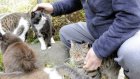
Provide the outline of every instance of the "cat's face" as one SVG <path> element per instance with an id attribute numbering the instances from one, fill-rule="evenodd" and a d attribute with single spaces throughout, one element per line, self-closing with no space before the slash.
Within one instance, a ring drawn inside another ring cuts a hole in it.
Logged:
<path id="1" fill-rule="evenodd" d="M 34 11 L 36 12 L 32 12 L 31 15 L 31 20 L 33 24 L 39 24 L 41 22 L 45 22 L 47 18 L 45 17 L 45 13 L 44 13 L 40 11 Z"/>
<path id="2" fill-rule="evenodd" d="M 0 32 L 0 42 L 4 44 L 2 45 L 6 44 L 5 45 L 11 44 L 17 42 L 22 41 L 19 37 L 13 34 L 8 32 L 7 34 L 6 32 L 3 36 Z"/>
<path id="3" fill-rule="evenodd" d="M 88 43 L 79 44 L 71 41 L 70 55 L 70 57 L 71 61 L 77 64 L 80 63 L 78 64 L 83 64 L 84 62 L 84 60 L 89 49 L 88 44 Z"/>

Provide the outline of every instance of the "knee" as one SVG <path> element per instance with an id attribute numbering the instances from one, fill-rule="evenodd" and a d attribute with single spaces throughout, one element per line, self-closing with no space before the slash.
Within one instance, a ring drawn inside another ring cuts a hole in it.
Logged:
<path id="1" fill-rule="evenodd" d="M 118 58 L 121 58 L 120 62 L 119 60 L 120 64 L 120 65 L 124 66 L 126 68 L 134 70 L 136 67 L 140 66 L 140 51 L 139 46 L 140 48 L 140 43 L 133 40 L 133 38 L 128 40 L 122 44 L 118 51 Z"/>
<path id="2" fill-rule="evenodd" d="M 140 45 L 140 40 L 139 42 L 140 38 L 140 35 L 137 34 L 135 35 L 124 42 L 120 47 L 118 51 L 118 55 L 120 55 L 120 54 L 125 56 L 129 55 L 133 56 L 134 54 L 134 57 L 137 53 L 139 56 L 140 52 L 140 47 L 139 49 Z"/>
<path id="3" fill-rule="evenodd" d="M 59 35 L 63 35 L 68 33 L 69 27 L 69 25 L 64 25 L 66 26 L 61 27 L 59 31 Z"/>
<path id="4" fill-rule="evenodd" d="M 59 31 L 60 40 L 64 43 L 67 48 L 71 47 L 70 46 L 69 38 L 70 36 L 70 29 L 69 25 L 66 25 L 62 27 L 61 28 Z"/>
<path id="5" fill-rule="evenodd" d="M 61 27 L 59 31 L 59 35 L 61 40 L 64 40 L 66 37 L 66 35 L 67 37 L 69 33 L 67 33 L 69 28 L 67 24 L 66 26 Z"/>

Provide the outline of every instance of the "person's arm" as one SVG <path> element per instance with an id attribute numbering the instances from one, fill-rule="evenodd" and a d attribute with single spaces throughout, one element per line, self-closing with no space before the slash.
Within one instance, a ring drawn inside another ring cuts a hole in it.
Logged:
<path id="1" fill-rule="evenodd" d="M 121 44 L 127 40 L 129 38 L 135 34 L 136 30 L 139 30 L 140 28 L 140 1 L 138 0 L 112 0 L 112 5 L 113 9 L 116 13 L 115 19 L 113 23 L 108 30 L 104 33 L 103 34 L 99 39 L 94 42 L 92 46 L 94 51 L 99 58 L 109 57 L 108 56 L 110 55 L 121 46 Z"/>
<path id="2" fill-rule="evenodd" d="M 56 2 L 52 4 L 53 8 L 53 12 L 52 15 L 55 16 L 65 14 L 71 13 L 78 10 L 82 9 L 81 1 L 79 0 L 61 0 L 63 1 Z"/>

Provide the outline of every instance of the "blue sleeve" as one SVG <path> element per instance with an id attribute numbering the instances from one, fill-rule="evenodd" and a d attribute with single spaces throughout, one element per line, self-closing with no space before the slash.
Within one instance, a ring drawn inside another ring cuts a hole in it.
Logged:
<path id="1" fill-rule="evenodd" d="M 134 35 L 136 31 L 140 29 L 140 1 L 138 0 L 112 0 L 112 3 L 113 11 L 116 12 L 115 18 L 114 21 L 108 30 L 104 33 L 103 34 L 99 39 L 94 42 L 92 46 L 94 51 L 99 58 L 104 58 L 109 56 L 110 55 L 120 47 L 123 42 L 124 42 L 133 35 Z"/>
<path id="2" fill-rule="evenodd" d="M 52 5 L 53 5 L 54 10 L 52 14 L 54 16 L 58 16 L 59 15 L 71 13 L 78 10 L 82 9 L 82 5 L 80 0 L 61 0 L 61 1 L 53 3 Z"/>

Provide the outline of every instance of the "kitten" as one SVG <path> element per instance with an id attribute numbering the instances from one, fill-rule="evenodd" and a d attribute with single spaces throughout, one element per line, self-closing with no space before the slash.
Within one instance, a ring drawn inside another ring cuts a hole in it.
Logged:
<path id="1" fill-rule="evenodd" d="M 39 40 L 41 44 L 41 49 L 44 50 L 46 49 L 46 47 L 50 48 L 51 44 L 51 43 L 55 43 L 54 39 L 53 38 L 54 33 L 55 31 L 52 25 L 51 21 L 51 17 L 47 14 L 43 13 L 45 12 L 38 11 L 34 11 L 36 12 L 32 12 L 33 17 L 32 15 L 31 19 L 33 26 L 32 27 L 36 34 L 38 39 L 39 39 Z"/>
<path id="2" fill-rule="evenodd" d="M 86 73 L 96 79 L 100 79 L 104 77 L 107 77 L 107 79 L 118 79 L 118 73 L 119 75 L 120 66 L 114 61 L 114 57 L 117 55 L 113 55 L 109 57 L 110 58 L 103 59 L 101 66 L 98 70 L 91 72 L 87 72 L 86 70 Z M 80 44 L 76 43 L 72 41 L 71 41 L 70 56 L 70 60 L 71 60 L 70 62 L 74 63 L 75 66 L 80 69 L 84 69 L 82 68 L 84 64 L 84 60 L 89 49 L 88 44 L 89 43 L 85 44 L 87 43 Z M 84 71 L 83 73 L 85 73 Z"/>
<path id="3" fill-rule="evenodd" d="M 3 35 L 0 33 L 1 48 L 3 52 L 3 59 L 4 69 L 5 69 L 4 73 L 0 73 L 0 79 L 62 79 L 62 76 L 60 75 L 59 74 L 56 70 L 57 69 L 42 68 L 44 67 L 39 66 L 38 62 L 37 61 L 37 57 L 34 51 L 25 43 L 19 38 L 15 35 L 10 33 L 6 33 Z"/>
<path id="4" fill-rule="evenodd" d="M 6 14 L 0 17 L 0 33 L 5 34 L 5 32 L 10 32 L 17 35 L 24 41 L 25 41 L 25 36 L 27 32 L 28 31 L 31 24 L 31 19 L 30 21 L 31 17 L 31 14 L 29 13 L 9 13 L 11 14 Z"/>

